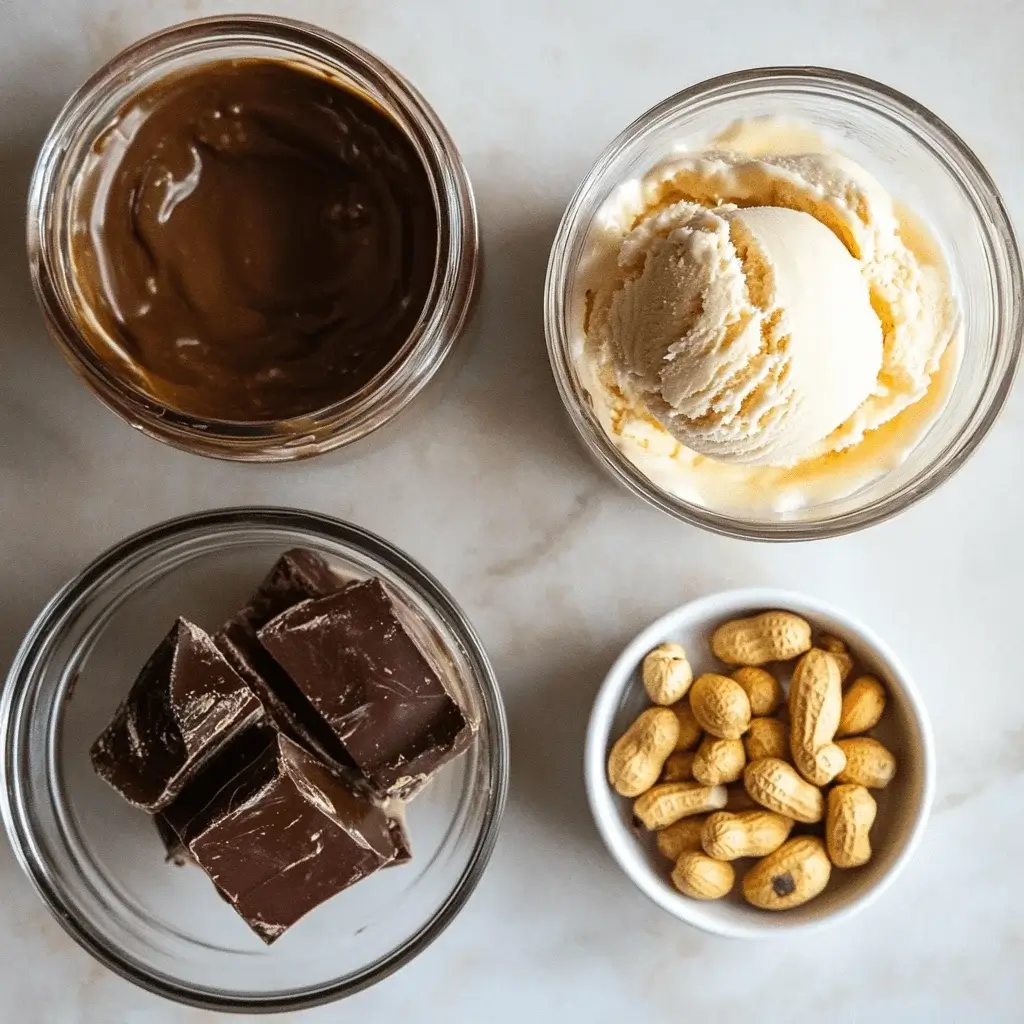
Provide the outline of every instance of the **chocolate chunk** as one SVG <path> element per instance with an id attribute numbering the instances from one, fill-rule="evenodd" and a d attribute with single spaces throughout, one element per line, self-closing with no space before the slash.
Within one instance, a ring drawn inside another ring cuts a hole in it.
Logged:
<path id="1" fill-rule="evenodd" d="M 236 733 L 264 715 L 262 704 L 229 664 L 204 630 L 180 618 L 141 670 L 122 706 L 90 750 L 94 770 L 132 804 L 151 813 L 159 810 L 171 802 L 203 762 Z"/>
<path id="2" fill-rule="evenodd" d="M 304 915 L 340 891 L 393 862 L 406 845 L 401 822 L 358 793 L 298 745 L 273 728 L 256 725 L 219 754 L 163 815 L 165 822 L 226 899 L 265 943 L 271 943 Z"/>
<path id="3" fill-rule="evenodd" d="M 388 595 L 379 579 L 351 584 L 333 595 L 295 605 L 260 630 L 259 640 L 285 670 L 377 791 L 398 796 L 410 793 L 439 767 L 466 749 L 471 733 L 460 709 L 400 621 Z"/>
<path id="4" fill-rule="evenodd" d="M 352 767 L 351 761 L 337 740 L 312 711 L 295 684 L 267 652 L 258 639 L 258 630 L 282 612 L 307 599 L 322 597 L 338 590 L 344 584 L 320 555 L 307 549 L 292 549 L 282 555 L 259 586 L 247 605 L 223 625 L 212 638 L 235 670 L 252 688 L 266 707 L 275 724 L 295 740 L 329 761 L 348 768 Z"/>
<path id="5" fill-rule="evenodd" d="M 341 588 L 343 583 L 322 556 L 310 549 L 294 548 L 285 552 L 272 567 L 247 604 L 231 621 L 243 621 L 255 632 L 283 611 L 306 599 L 325 596 Z"/>

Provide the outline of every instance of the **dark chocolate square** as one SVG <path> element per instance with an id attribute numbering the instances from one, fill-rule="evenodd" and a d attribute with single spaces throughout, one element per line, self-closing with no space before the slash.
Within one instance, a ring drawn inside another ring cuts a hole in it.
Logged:
<path id="1" fill-rule="evenodd" d="M 263 715 L 262 704 L 201 628 L 180 618 L 146 663 L 111 723 L 91 747 L 91 758 L 95 771 L 133 805 L 152 813 L 168 805 L 207 758 L 234 735 Z"/>
<path id="2" fill-rule="evenodd" d="M 314 551 L 298 548 L 286 551 L 274 565 L 245 606 L 218 630 L 213 639 L 233 667 L 260 698 L 274 722 L 291 737 L 327 760 L 351 769 L 351 761 L 334 736 L 311 710 L 293 682 L 262 646 L 257 631 L 282 612 L 307 599 L 322 597 L 340 589 L 343 583 L 321 556 Z"/>
<path id="3" fill-rule="evenodd" d="M 382 794 L 403 795 L 412 791 L 442 765 L 465 750 L 470 731 L 460 708 L 400 621 L 390 598 L 379 579 L 352 584 L 333 594 L 296 605 L 259 630 L 260 641 L 284 669 L 375 789 Z"/>
<path id="4" fill-rule="evenodd" d="M 194 861 L 206 872 L 223 896 L 263 941 L 269 944 L 309 911 L 344 889 L 394 861 L 407 847 L 403 826 L 278 730 L 257 726 L 224 750 L 163 815 L 165 829 L 178 836 Z"/>

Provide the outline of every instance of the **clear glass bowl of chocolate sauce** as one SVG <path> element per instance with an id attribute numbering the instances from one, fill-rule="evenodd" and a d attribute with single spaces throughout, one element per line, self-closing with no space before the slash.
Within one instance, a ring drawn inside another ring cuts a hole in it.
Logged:
<path id="1" fill-rule="evenodd" d="M 644 113 L 611 142 L 571 199 L 553 242 L 545 288 L 545 319 L 549 358 L 561 399 L 586 450 L 605 471 L 633 494 L 676 519 L 722 535 L 767 542 L 798 542 L 836 537 L 882 523 L 924 499 L 965 464 L 994 425 L 1010 393 L 1024 346 L 1024 274 L 1014 230 L 999 191 L 983 165 L 956 132 L 916 101 L 880 83 L 847 72 L 815 67 L 768 67 L 738 71 L 685 88 Z M 878 467 L 845 495 L 772 507 L 713 507 L 674 492 L 633 463 L 604 429 L 577 366 L 579 308 L 574 299 L 595 217 L 618 185 L 641 176 L 668 154 L 681 148 L 700 149 L 728 126 L 764 118 L 785 120 L 830 140 L 891 190 L 899 205 L 909 203 L 936 236 L 961 311 L 963 355 L 944 406 L 939 406 L 930 429 L 897 461 L 880 452 Z"/>
<path id="2" fill-rule="evenodd" d="M 253 1013 L 300 1009 L 345 997 L 379 981 L 418 955 L 453 921 L 478 883 L 494 847 L 508 785 L 508 734 L 501 698 L 481 642 L 452 598 L 426 570 L 384 541 L 360 528 L 311 513 L 280 509 L 242 508 L 202 513 L 161 524 L 126 540 L 97 559 L 52 599 L 23 642 L 2 696 L 4 822 L 17 857 L 44 901 L 70 935 L 101 962 L 136 984 L 176 1001 L 206 1008 Z M 88 751 L 138 670 L 178 613 L 211 628 L 239 608 L 279 554 L 293 547 L 311 548 L 347 577 L 381 577 L 439 676 L 478 728 L 467 753 L 443 768 L 406 808 L 413 855 L 411 862 L 378 872 L 329 900 L 298 922 L 271 946 L 265 946 L 222 899 L 200 869 L 166 862 L 163 844 L 149 816 L 131 807 L 92 771 Z"/>
<path id="3" fill-rule="evenodd" d="M 128 47 L 72 95 L 43 144 L 29 193 L 28 248 L 33 281 L 50 333 L 80 378 L 110 409 L 150 436 L 193 453 L 241 461 L 281 461 L 312 456 L 353 443 L 395 418 L 434 378 L 470 319 L 481 264 L 477 220 L 470 182 L 453 141 L 431 107 L 401 75 L 353 43 L 313 26 L 270 16 L 208 18 L 170 28 Z M 417 210 L 373 210 L 380 175 L 372 165 L 359 181 L 351 162 L 369 153 L 405 173 L 390 194 L 419 205 Z M 131 180 L 106 163 L 136 159 L 166 142 L 167 148 Z M 163 116 L 183 118 L 194 140 L 160 132 Z M 401 281 L 388 287 L 366 253 L 378 254 Z M 201 81 L 205 96 L 181 84 L 223 71 L 220 82 Z M 187 163 L 197 153 L 194 178 Z"/>

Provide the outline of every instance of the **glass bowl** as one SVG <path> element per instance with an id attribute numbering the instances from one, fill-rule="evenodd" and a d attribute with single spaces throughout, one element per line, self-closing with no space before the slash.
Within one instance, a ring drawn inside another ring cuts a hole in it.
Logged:
<path id="1" fill-rule="evenodd" d="M 758 540 L 807 540 L 839 535 L 878 523 L 908 508 L 950 477 L 974 451 L 995 420 L 1009 392 L 1022 348 L 1022 264 L 1007 212 L 991 178 L 965 143 L 941 120 L 913 100 L 869 79 L 821 68 L 761 68 L 715 78 L 674 95 L 641 116 L 608 146 L 572 197 L 558 229 L 551 252 L 545 288 L 545 324 L 550 361 L 561 398 L 582 441 L 597 462 L 631 492 L 670 515 L 718 533 Z M 798 510 L 741 514 L 713 510 L 675 496 L 655 484 L 621 453 L 603 430 L 574 364 L 571 348 L 575 328 L 574 285 L 595 215 L 618 184 L 641 176 L 679 146 L 699 148 L 734 121 L 769 116 L 806 123 L 878 178 L 899 203 L 923 218 L 937 238 L 948 263 L 952 288 L 962 312 L 963 358 L 947 406 L 904 462 L 849 495 Z"/>
<path id="2" fill-rule="evenodd" d="M 22 643 L 2 697 L 4 823 L 21 865 L 56 918 L 76 940 L 106 966 L 153 992 L 195 1006 L 249 1013 L 302 1008 L 347 996 L 385 977 L 424 950 L 456 916 L 481 878 L 496 839 L 508 783 L 508 735 L 501 697 L 481 642 L 451 597 L 424 569 L 390 545 L 360 528 L 312 513 L 279 509 L 245 508 L 202 513 L 164 523 L 128 539 L 97 559 L 53 598 Z M 269 948 L 253 935 L 197 868 L 166 863 L 162 843 L 148 815 L 132 808 L 94 774 L 88 752 L 147 657 L 179 613 L 213 629 L 242 605 L 280 553 L 293 546 L 311 547 L 352 577 L 381 576 L 416 629 L 422 647 L 479 728 L 467 754 L 446 766 L 407 808 L 413 861 L 379 872 L 317 908 Z"/>
<path id="3" fill-rule="evenodd" d="M 317 455 L 357 441 L 396 417 L 431 381 L 465 329 L 472 311 L 481 264 L 476 207 L 468 175 L 454 142 L 429 104 L 398 72 L 357 45 L 315 26 L 277 17 L 248 15 L 206 18 L 177 25 L 132 44 L 99 70 L 67 101 L 44 141 L 30 186 L 27 239 L 31 278 L 50 333 L 67 360 L 88 387 L 111 409 L 145 434 L 192 453 L 239 461 L 285 461 Z M 307 415 L 277 422 L 237 422 L 196 417 L 161 404 L 101 355 L 90 339 L 105 334 L 92 315 L 75 271 L 71 240 L 83 162 L 128 98 L 170 73 L 215 61 L 242 58 L 278 59 L 303 66 L 340 81 L 381 107 L 407 135 L 420 155 L 433 189 L 438 221 L 438 247 L 434 277 L 424 308 L 406 343 L 386 366 L 357 393 Z"/>

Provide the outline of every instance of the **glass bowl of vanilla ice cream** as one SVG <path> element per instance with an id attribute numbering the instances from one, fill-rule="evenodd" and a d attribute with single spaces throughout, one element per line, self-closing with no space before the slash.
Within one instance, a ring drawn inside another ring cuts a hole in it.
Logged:
<path id="1" fill-rule="evenodd" d="M 674 516 L 721 533 L 761 540 L 803 540 L 837 535 L 881 522 L 926 495 L 964 463 L 993 423 L 1011 386 L 1024 334 L 1021 259 L 1005 207 L 989 175 L 964 142 L 933 114 L 908 97 L 859 76 L 818 68 L 770 68 L 727 75 L 682 91 L 644 114 L 608 147 L 570 201 L 552 248 L 544 294 L 549 356 L 562 399 L 586 447 L 607 470 L 634 493 Z"/>

